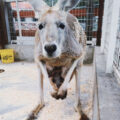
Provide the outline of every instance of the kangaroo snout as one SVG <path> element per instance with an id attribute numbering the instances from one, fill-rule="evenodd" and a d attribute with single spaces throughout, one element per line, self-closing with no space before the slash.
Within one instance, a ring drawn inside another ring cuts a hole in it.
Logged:
<path id="1" fill-rule="evenodd" d="M 56 51 L 57 47 L 55 44 L 51 44 L 53 45 L 45 45 L 44 50 L 45 48 L 45 50 L 49 56 L 52 56 L 55 51 Z"/>

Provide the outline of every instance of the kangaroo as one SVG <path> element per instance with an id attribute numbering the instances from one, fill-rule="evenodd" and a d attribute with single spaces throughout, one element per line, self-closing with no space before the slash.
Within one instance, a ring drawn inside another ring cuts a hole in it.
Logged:
<path id="1" fill-rule="evenodd" d="M 80 115 L 80 120 L 89 120 L 89 119 L 84 113 L 82 110 L 81 106 L 80 97 L 80 77 L 81 69 L 83 62 L 86 49 L 86 37 L 85 33 L 83 29 L 80 25 L 76 17 L 69 13 L 69 11 L 75 7 L 80 1 L 81 0 L 58 0 L 58 1 L 53 7 L 49 7 L 43 0 L 26 0 L 30 2 L 34 9 L 38 14 L 39 15 L 38 26 L 35 36 L 35 61 L 37 65 L 38 69 L 40 85 L 40 102 L 38 106 L 33 110 L 31 114 L 27 120 L 33 120 L 38 117 L 37 116 L 39 112 L 44 106 L 44 98 L 43 85 L 43 81 L 44 79 L 49 80 L 50 84 L 51 84 L 52 88 L 51 96 L 55 98 L 56 99 L 65 99 L 67 95 L 67 87 L 74 74 L 76 78 L 76 102 L 75 107 L 77 112 L 78 111 Z"/>

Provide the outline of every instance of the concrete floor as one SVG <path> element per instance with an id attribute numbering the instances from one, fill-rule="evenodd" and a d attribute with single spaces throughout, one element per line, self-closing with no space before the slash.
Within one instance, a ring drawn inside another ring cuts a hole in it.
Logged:
<path id="1" fill-rule="evenodd" d="M 96 120 L 120 120 L 120 84 L 118 84 L 118 82 L 113 73 L 109 74 L 106 74 L 105 71 L 105 65 L 106 67 L 105 63 L 106 63 L 105 59 L 105 55 L 100 52 L 100 48 L 98 46 L 96 49 L 96 55 L 95 53 L 96 59 L 96 67 L 97 79 L 98 95 L 99 111 L 99 119 Z"/>
<path id="2" fill-rule="evenodd" d="M 16 62 L 18 63 L 6 64 L 1 64 L 0 62 L 0 69 L 4 69 L 6 71 L 2 73 L 0 73 L 0 120 L 25 120 L 30 113 L 33 109 L 39 102 L 39 82 L 37 78 L 37 68 L 35 64 L 34 63 L 20 62 Z M 73 78 L 73 79 L 69 85 L 67 98 L 64 100 L 56 100 L 50 96 L 49 91 L 50 87 L 49 86 L 49 82 L 45 80 L 44 79 L 44 84 L 45 102 L 46 106 L 41 111 L 38 117 L 38 120 L 78 120 L 79 116 L 74 110 L 75 96 L 75 78 Z M 81 97 L 82 105 L 83 109 L 88 116 L 92 119 L 93 110 L 92 109 L 93 103 L 93 99 L 94 81 L 93 74 L 94 70 L 92 65 L 84 65 L 82 69 L 81 83 L 80 88 L 81 86 Z"/>

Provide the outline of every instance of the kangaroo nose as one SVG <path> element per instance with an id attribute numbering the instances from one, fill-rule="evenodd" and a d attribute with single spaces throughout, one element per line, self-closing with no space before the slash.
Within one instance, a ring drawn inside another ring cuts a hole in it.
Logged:
<path id="1" fill-rule="evenodd" d="M 55 44 L 51 45 L 47 45 L 46 44 L 45 49 L 49 56 L 50 54 L 50 57 L 53 53 L 54 52 L 55 52 L 57 48 Z"/>

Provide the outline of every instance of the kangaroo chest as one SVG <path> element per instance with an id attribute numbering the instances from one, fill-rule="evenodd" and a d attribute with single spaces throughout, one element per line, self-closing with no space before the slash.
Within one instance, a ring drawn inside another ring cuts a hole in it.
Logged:
<path id="1" fill-rule="evenodd" d="M 62 84 L 64 81 L 64 79 L 66 75 L 72 64 L 72 59 L 70 60 L 71 59 L 66 60 L 68 59 L 64 59 L 60 60 L 62 59 L 58 59 L 53 61 L 46 61 L 46 68 L 48 73 L 49 79 L 50 77 L 50 82 L 51 82 L 55 89 L 59 89 L 59 88 Z"/>

